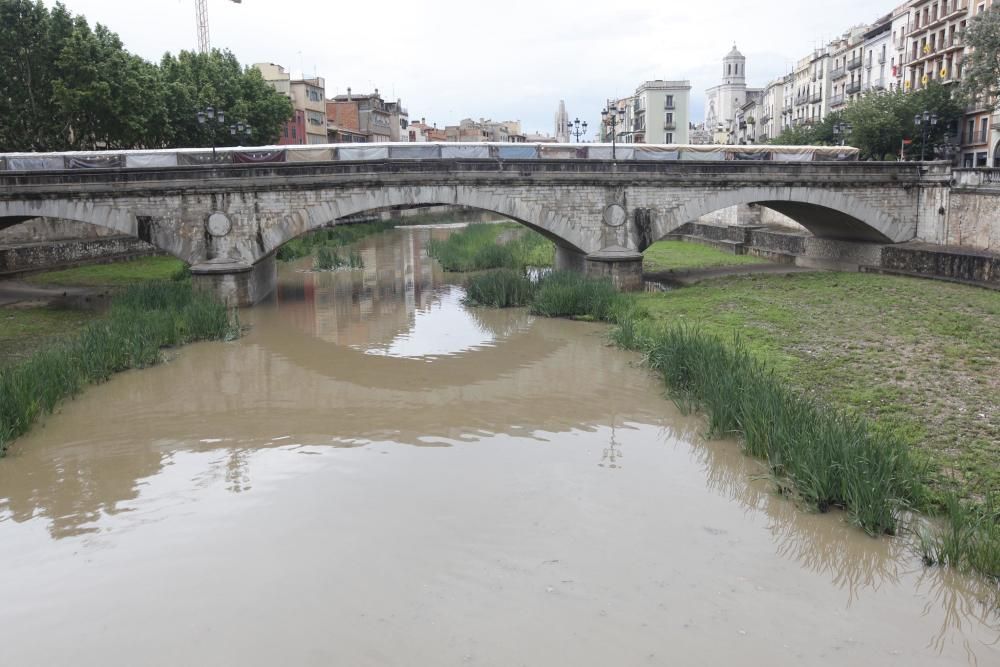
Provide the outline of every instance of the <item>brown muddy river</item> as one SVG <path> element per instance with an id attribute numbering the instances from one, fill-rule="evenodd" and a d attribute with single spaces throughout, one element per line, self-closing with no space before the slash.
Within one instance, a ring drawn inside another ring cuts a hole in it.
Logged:
<path id="1" fill-rule="evenodd" d="M 0 473 L 0 666 L 222 665 L 539 665 L 1000 665 L 1000 622 L 982 603 L 982 583 L 921 566 L 901 540 L 869 539 L 835 515 L 808 515 L 770 492 L 759 465 L 741 455 L 733 442 L 705 442 L 699 418 L 681 416 L 632 356 L 606 345 L 604 326 L 532 318 L 524 312 L 468 310 L 461 305 L 462 291 L 425 256 L 430 230 L 409 228 L 362 241 L 365 270 L 316 274 L 286 264 L 273 302 L 242 314 L 251 331 L 239 342 L 198 344 L 171 353 L 172 362 L 91 388 L 14 446 Z"/>

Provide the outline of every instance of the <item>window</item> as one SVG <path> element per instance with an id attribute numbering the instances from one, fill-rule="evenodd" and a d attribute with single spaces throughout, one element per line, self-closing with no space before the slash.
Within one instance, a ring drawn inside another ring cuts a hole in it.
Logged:
<path id="1" fill-rule="evenodd" d="M 963 156 L 963 168 L 972 168 L 973 164 L 974 155 L 972 153 L 968 153 Z"/>
<path id="2" fill-rule="evenodd" d="M 668 95 L 666 96 L 665 107 L 667 109 L 673 109 L 674 107 L 674 96 L 672 95 Z"/>
<path id="3" fill-rule="evenodd" d="M 975 164 L 976 167 L 987 167 L 987 152 L 979 152 L 981 153 L 976 153 Z"/>
<path id="4" fill-rule="evenodd" d="M 314 88 L 308 88 L 308 96 L 309 100 L 314 102 L 318 102 L 323 100 L 323 96 L 319 90 Z"/>
<path id="5" fill-rule="evenodd" d="M 980 135 L 979 139 L 980 143 L 985 143 L 988 141 L 989 123 L 989 119 L 985 117 L 981 119 L 981 128 Z"/>
<path id="6" fill-rule="evenodd" d="M 668 132 L 665 135 L 664 143 L 668 144 L 672 144 L 673 142 L 673 134 Z"/>
<path id="7" fill-rule="evenodd" d="M 674 114 L 671 112 L 667 112 L 665 115 L 665 123 L 670 124 L 674 123 Z"/>
<path id="8" fill-rule="evenodd" d="M 968 123 L 966 136 L 965 143 L 973 143 L 973 136 L 975 132 L 975 120 L 969 120 Z"/>

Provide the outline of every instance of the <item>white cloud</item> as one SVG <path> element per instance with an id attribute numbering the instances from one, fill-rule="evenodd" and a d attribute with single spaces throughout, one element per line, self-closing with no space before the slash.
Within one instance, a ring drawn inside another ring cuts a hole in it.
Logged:
<path id="1" fill-rule="evenodd" d="M 634 0 L 628 4 L 572 2 L 568 0 L 517 0 L 482 5 L 461 0 L 418 3 L 383 0 L 376 2 L 333 2 L 317 0 L 245 0 L 239 5 L 223 0 L 209 0 L 213 46 L 232 50 L 243 63 L 265 61 L 325 77 L 329 95 L 351 88 L 358 93 L 377 87 L 386 98 L 401 97 L 412 118 L 425 117 L 443 127 L 465 117 L 522 120 L 527 131 L 550 132 L 558 101 L 565 98 L 569 114 L 595 125 L 605 98 L 626 95 L 647 78 L 691 79 L 693 119 L 702 117 L 702 90 L 718 81 L 721 59 L 735 41 L 747 57 L 750 85 L 760 85 L 789 69 L 794 61 L 854 24 L 870 22 L 891 10 L 895 2 L 860 0 L 773 3 L 756 0 L 718 0 L 714 2 L 666 2 L 662 0 Z M 194 0 L 63 0 L 69 10 L 117 31 L 128 49 L 154 61 L 166 52 L 196 47 Z"/>

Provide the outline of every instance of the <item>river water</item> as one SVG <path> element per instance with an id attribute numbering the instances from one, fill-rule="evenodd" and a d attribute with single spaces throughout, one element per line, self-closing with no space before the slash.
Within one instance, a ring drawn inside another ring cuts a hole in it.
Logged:
<path id="1" fill-rule="evenodd" d="M 0 472 L 0 665 L 775 665 L 999 665 L 1000 622 L 979 600 L 986 589 L 975 580 L 921 567 L 900 540 L 867 538 L 837 515 L 808 515 L 770 492 L 759 465 L 740 454 L 735 443 L 704 441 L 701 419 L 680 415 L 634 356 L 606 345 L 604 326 L 531 317 L 523 311 L 466 310 L 461 290 L 426 257 L 427 240 L 448 230 L 404 229 L 363 240 L 364 270 L 310 273 L 302 263 L 283 266 L 273 302 L 242 314 L 250 332 L 238 342 L 197 344 L 172 352 L 169 364 L 121 375 L 84 393 L 14 445 Z"/>

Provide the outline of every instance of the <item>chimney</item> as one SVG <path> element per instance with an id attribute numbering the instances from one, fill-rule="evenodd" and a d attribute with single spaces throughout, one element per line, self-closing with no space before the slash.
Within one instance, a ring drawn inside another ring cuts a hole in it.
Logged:
<path id="1" fill-rule="evenodd" d="M 378 88 L 375 88 L 374 91 L 374 95 L 375 97 L 379 97 L 379 92 Z"/>
<path id="2" fill-rule="evenodd" d="M 347 101 L 352 101 L 352 94 L 351 87 L 348 87 L 347 90 Z"/>

